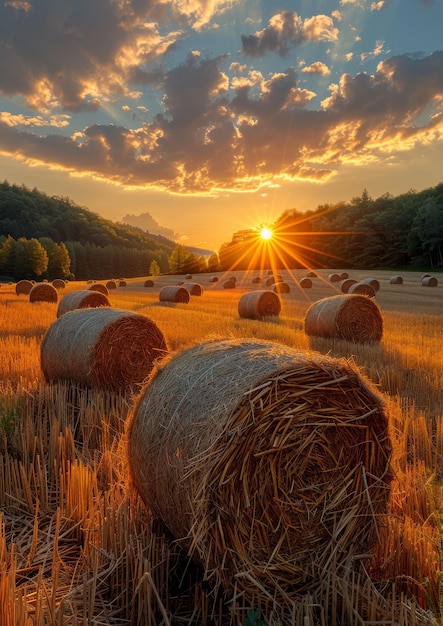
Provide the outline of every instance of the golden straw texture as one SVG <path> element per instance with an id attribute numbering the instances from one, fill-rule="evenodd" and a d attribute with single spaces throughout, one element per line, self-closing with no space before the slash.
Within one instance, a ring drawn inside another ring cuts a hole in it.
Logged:
<path id="1" fill-rule="evenodd" d="M 191 556 L 202 564 L 206 577 L 229 594 L 240 593 L 253 603 L 253 598 L 290 605 L 303 593 L 319 585 L 326 575 L 372 549 L 389 502 L 391 474 L 390 462 L 391 448 L 386 417 L 380 396 L 349 362 L 264 341 L 234 339 L 202 343 L 164 361 L 139 398 L 127 431 L 128 457 L 133 486 L 156 517 L 160 518 Z"/>
<path id="2" fill-rule="evenodd" d="M 33 283 L 31 281 L 27 280 L 22 280 L 18 281 L 15 288 L 16 294 L 17 295 L 28 295 L 33 287 Z"/>
<path id="3" fill-rule="evenodd" d="M 175 286 L 165 286 L 160 289 L 159 296 L 159 301 L 164 302 L 169 302 L 187 304 L 190 300 L 190 294 L 188 290 L 182 286 L 179 285 Z"/>
<path id="4" fill-rule="evenodd" d="M 312 303 L 306 313 L 304 323 L 306 335 L 329 337 L 336 337 L 350 341 L 362 343 L 380 341 L 383 333 L 383 320 L 380 310 L 374 300 L 364 295 L 352 294 L 347 294 L 325 298 Z"/>
<path id="5" fill-rule="evenodd" d="M 56 288 L 52 284 L 46 283 L 38 283 L 33 286 L 29 293 L 29 302 L 48 302 L 53 303 L 58 301 L 58 293 Z"/>
<path id="6" fill-rule="evenodd" d="M 74 310 L 63 315 L 50 326 L 45 335 L 41 347 L 41 367 L 46 380 L 70 380 L 91 387 L 119 390 L 144 383 L 153 368 L 155 360 L 164 356 L 167 351 L 167 344 L 162 332 L 153 321 L 142 315 L 127 311 L 105 307 Z"/>

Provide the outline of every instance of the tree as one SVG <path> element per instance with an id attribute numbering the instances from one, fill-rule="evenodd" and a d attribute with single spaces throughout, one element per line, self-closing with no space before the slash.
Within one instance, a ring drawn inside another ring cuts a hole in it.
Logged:
<path id="1" fill-rule="evenodd" d="M 74 276 L 71 272 L 71 259 L 67 248 L 64 243 L 57 244 L 52 239 L 45 237 L 38 239 L 46 251 L 48 256 L 48 265 L 46 271 L 46 276 L 49 280 L 53 280 L 56 278 L 71 278 Z"/>
<path id="2" fill-rule="evenodd" d="M 423 254 L 423 260 L 428 262 L 431 267 L 438 266 L 443 266 L 443 197 L 437 198 L 433 197 L 427 199 L 419 209 L 413 221 L 408 240 L 411 249 L 417 251 L 419 243 Z M 417 254 L 419 262 L 422 260 L 421 256 Z M 437 201 L 441 198 L 441 202 Z"/>
<path id="3" fill-rule="evenodd" d="M 175 274 L 179 274 L 186 273 L 186 264 L 189 258 L 190 253 L 184 245 L 177 244 L 173 250 L 169 258 L 169 267 L 170 273 Z"/>
<path id="4" fill-rule="evenodd" d="M 46 251 L 39 241 L 35 238 L 27 239 L 22 238 L 18 240 L 23 246 L 24 257 L 27 265 L 27 277 L 32 279 L 41 277 L 48 267 L 48 255 Z"/>
<path id="5" fill-rule="evenodd" d="M 160 274 L 160 268 L 158 262 L 155 260 L 154 260 L 150 263 L 149 270 L 149 275 L 152 276 L 159 276 Z"/>

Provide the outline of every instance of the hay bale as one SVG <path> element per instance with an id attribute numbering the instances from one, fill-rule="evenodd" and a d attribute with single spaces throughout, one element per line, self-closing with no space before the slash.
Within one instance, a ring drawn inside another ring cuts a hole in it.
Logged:
<path id="1" fill-rule="evenodd" d="M 310 278 L 314 277 L 318 277 L 317 276 L 316 272 L 312 271 L 313 270 L 307 272 L 306 276 Z"/>
<path id="2" fill-rule="evenodd" d="M 428 273 L 424 273 L 423 275 L 422 273 L 421 280 L 421 281 L 425 278 L 432 276 Z"/>
<path id="3" fill-rule="evenodd" d="M 110 302 L 107 296 L 100 292 L 86 289 L 84 290 L 80 290 L 69 292 L 63 296 L 58 305 L 57 314 L 57 318 L 71 311 L 78 309 L 102 307 L 103 306 L 110 306 Z"/>
<path id="4" fill-rule="evenodd" d="M 260 276 L 257 276 L 253 278 L 251 282 L 254 284 L 257 284 L 261 282 L 261 280 Z"/>
<path id="5" fill-rule="evenodd" d="M 277 293 L 290 293 L 290 286 L 285 282 L 281 281 L 274 283 L 274 291 Z"/>
<path id="6" fill-rule="evenodd" d="M 110 280 L 106 282 L 106 287 L 108 290 L 112 290 L 117 288 L 117 284 L 115 280 Z"/>
<path id="7" fill-rule="evenodd" d="M 356 282 L 350 286 L 348 290 L 348 294 L 353 294 L 364 295 L 369 297 L 374 298 L 376 293 L 374 287 L 368 283 L 364 283 Z"/>
<path id="8" fill-rule="evenodd" d="M 403 279 L 401 275 L 393 275 L 395 276 L 391 276 L 389 281 L 391 285 L 392 284 L 403 284 Z"/>
<path id="9" fill-rule="evenodd" d="M 426 276 L 428 277 L 423 278 L 421 282 L 422 286 L 437 287 L 438 285 L 438 279 L 434 277 L 430 276 Z"/>
<path id="10" fill-rule="evenodd" d="M 114 308 L 101 307 L 75 310 L 62 315 L 48 329 L 43 339 L 40 358 L 41 366 L 46 381 L 57 380 L 69 380 L 89 387 L 116 390 L 124 390 L 143 383 L 152 370 L 155 360 L 165 355 L 168 349 L 163 334 L 156 324 L 146 316 Z"/>
<path id="11" fill-rule="evenodd" d="M 300 281 L 300 287 L 304 289 L 311 288 L 313 284 L 311 279 L 308 277 L 303 277 Z"/>
<path id="12" fill-rule="evenodd" d="M 273 286 L 271 285 L 275 284 L 275 277 L 273 276 L 269 276 L 271 277 L 267 278 L 265 282 L 266 286 Z"/>
<path id="13" fill-rule="evenodd" d="M 126 280 L 119 280 L 119 287 L 123 287 L 127 286 L 127 284 Z"/>
<path id="14" fill-rule="evenodd" d="M 185 277 L 186 280 L 192 280 L 192 276 L 191 274 L 187 274 Z"/>
<path id="15" fill-rule="evenodd" d="M 219 278 L 217 276 L 213 276 L 210 281 L 211 283 L 215 283 L 219 281 Z"/>
<path id="16" fill-rule="evenodd" d="M 197 283 L 184 283 L 184 287 L 189 291 L 190 295 L 196 296 L 200 296 L 203 294 L 204 290 L 203 286 L 201 284 Z"/>
<path id="17" fill-rule="evenodd" d="M 308 589 L 316 588 L 326 578 L 372 549 L 389 504 L 392 475 L 390 463 L 391 447 L 383 401 L 368 380 L 349 362 L 269 342 L 236 339 L 203 343 L 174 356 L 155 374 L 139 399 L 128 425 L 127 450 L 132 484 L 154 516 L 162 520 L 177 541 L 204 567 L 206 577 L 231 595 L 241 594 L 255 607 L 257 600 L 291 605 Z"/>
<path id="18" fill-rule="evenodd" d="M 154 286 L 154 281 L 150 279 L 147 279 L 144 283 L 144 287 L 149 288 L 155 287 Z"/>
<path id="19" fill-rule="evenodd" d="M 316 301 L 307 310 L 304 321 L 305 333 L 310 336 L 335 337 L 360 343 L 381 341 L 383 331 L 383 319 L 379 308 L 373 300 L 363 295 L 346 294 L 333 296 Z"/>
<path id="20" fill-rule="evenodd" d="M 52 281 L 52 285 L 57 289 L 64 289 L 66 286 L 66 284 L 64 280 L 62 279 L 55 279 Z"/>
<path id="21" fill-rule="evenodd" d="M 380 284 L 378 280 L 374 278 L 370 277 L 367 277 L 358 282 L 361 282 L 359 283 L 367 284 L 371 285 L 376 292 L 379 291 L 380 287 Z"/>
<path id="22" fill-rule="evenodd" d="M 92 282 L 88 288 L 87 287 L 88 290 L 97 291 L 107 296 L 109 295 L 109 293 L 107 287 L 101 283 L 93 282 L 93 284 Z"/>
<path id="23" fill-rule="evenodd" d="M 223 282 L 223 288 L 228 289 L 232 289 L 236 287 L 236 282 L 233 280 L 229 279 Z"/>
<path id="24" fill-rule="evenodd" d="M 260 290 L 244 293 L 240 298 L 238 304 L 238 313 L 241 318 L 261 320 L 265 317 L 275 316 L 279 316 L 281 309 L 281 302 L 279 296 L 274 291 L 268 290 Z"/>
<path id="25" fill-rule="evenodd" d="M 330 273 L 328 277 L 330 282 L 339 282 L 340 280 L 340 275 L 337 273 Z"/>
<path id="26" fill-rule="evenodd" d="M 37 283 L 33 286 L 29 293 L 29 302 L 41 302 L 56 303 L 58 300 L 58 293 L 56 289 L 51 283 Z"/>
<path id="27" fill-rule="evenodd" d="M 159 300 L 162 302 L 185 303 L 189 303 L 190 299 L 190 294 L 188 290 L 182 286 L 179 285 L 175 286 L 165 286 L 160 289 L 159 296 Z"/>
<path id="28" fill-rule="evenodd" d="M 16 295 L 29 295 L 34 283 L 28 280 L 21 280 L 16 283 L 15 289 Z"/>
<path id="29" fill-rule="evenodd" d="M 351 286 L 357 283 L 357 281 L 353 279 L 346 278 L 340 282 L 340 290 L 344 293 L 348 293 Z"/>
<path id="30" fill-rule="evenodd" d="M 340 274 L 340 281 L 345 280 L 349 278 L 349 276 L 347 272 L 343 272 L 341 273 Z"/>

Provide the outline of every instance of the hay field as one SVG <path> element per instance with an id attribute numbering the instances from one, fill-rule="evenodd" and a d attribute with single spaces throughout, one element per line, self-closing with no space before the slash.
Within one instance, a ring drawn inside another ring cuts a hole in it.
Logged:
<path id="1" fill-rule="evenodd" d="M 304 315 L 313 301 L 339 292 L 328 280 L 329 270 L 312 279 L 313 287 L 302 291 L 297 285 L 305 273 L 299 269 L 293 274 L 279 270 L 291 293 L 281 295 L 281 315 L 260 321 L 240 318 L 237 308 L 240 295 L 261 286 L 251 282 L 258 273 L 229 272 L 237 278 L 235 289 L 224 289 L 222 273 L 214 284 L 210 274 L 192 277 L 205 288 L 203 294 L 183 304 L 158 301 L 161 287 L 184 281 L 186 277 L 154 277 L 154 287 L 144 288 L 146 277 L 127 280 L 108 295 L 112 307 L 137 312 L 154 320 L 167 339 L 170 349 L 177 352 L 213 337 L 261 338 L 300 349 L 352 359 L 385 396 L 394 448 L 390 514 L 386 517 L 375 552 L 362 560 L 362 570 L 343 586 L 333 569 L 317 594 L 309 593 L 288 613 L 268 610 L 265 605 L 212 593 L 200 568 L 189 561 L 128 487 L 124 440 L 125 424 L 137 395 L 89 389 L 68 382 L 46 383 L 40 367 L 40 347 L 47 329 L 56 319 L 57 303 L 29 302 L 29 295 L 16 295 L 14 285 L 2 285 L 0 292 L 0 625 L 130 625 L 149 626 L 181 624 L 326 626 L 330 624 L 443 624 L 443 274 L 436 274 L 438 287 L 421 287 L 420 273 L 403 274 L 403 284 L 389 284 L 389 272 L 349 272 L 350 278 L 361 279 L 370 275 L 381 282 L 375 299 L 383 315 L 384 328 L 382 341 L 372 344 L 356 344 L 334 338 L 308 337 L 304 331 Z M 87 288 L 85 283 L 69 282 L 62 293 Z"/>

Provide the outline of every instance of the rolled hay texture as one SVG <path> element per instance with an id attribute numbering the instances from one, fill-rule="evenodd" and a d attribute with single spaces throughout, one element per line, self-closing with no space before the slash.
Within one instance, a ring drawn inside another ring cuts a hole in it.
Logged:
<path id="1" fill-rule="evenodd" d="M 43 302 L 54 303 L 58 302 L 58 293 L 56 288 L 52 284 L 48 283 L 36 283 L 32 288 L 29 293 L 29 302 Z"/>
<path id="2" fill-rule="evenodd" d="M 150 279 L 147 279 L 144 283 L 144 287 L 149 288 L 155 287 L 154 286 L 154 281 Z"/>
<path id="3" fill-rule="evenodd" d="M 364 284 L 368 284 L 372 286 L 375 291 L 379 291 L 380 287 L 380 284 L 378 280 L 374 278 L 370 277 L 369 277 L 362 279 L 360 282 Z"/>
<path id="4" fill-rule="evenodd" d="M 62 279 L 55 279 L 52 281 L 52 285 L 57 289 L 64 289 L 66 286 L 66 284 L 64 280 Z"/>
<path id="5" fill-rule="evenodd" d="M 375 299 L 376 292 L 375 288 L 369 283 L 357 282 L 351 285 L 348 290 L 348 294 L 355 294 L 367 296 Z"/>
<path id="6" fill-rule="evenodd" d="M 328 277 L 330 282 L 339 282 L 340 280 L 340 275 L 337 273 L 332 273 L 331 275 L 330 273 Z"/>
<path id="7" fill-rule="evenodd" d="M 203 286 L 201 284 L 197 283 L 184 283 L 184 287 L 189 291 L 190 295 L 196 296 L 200 296 L 203 294 L 204 290 Z"/>
<path id="8" fill-rule="evenodd" d="M 94 282 L 93 281 L 88 288 L 88 290 L 95 291 L 97 291 L 107 296 L 109 295 L 108 289 L 105 284 Z"/>
<path id="9" fill-rule="evenodd" d="M 290 286 L 285 282 L 281 281 L 274 283 L 274 291 L 277 293 L 290 293 Z"/>
<path id="10" fill-rule="evenodd" d="M 310 336 L 335 337 L 350 341 L 363 343 L 380 341 L 383 333 L 383 320 L 380 310 L 375 301 L 364 295 L 357 295 L 347 294 L 333 296 L 319 300 L 310 305 L 306 313 L 304 323 L 305 333 Z"/>
<path id="11" fill-rule="evenodd" d="M 349 278 L 349 276 L 347 272 L 343 272 L 341 273 L 340 274 L 340 280 L 344 280 Z"/>
<path id="12" fill-rule="evenodd" d="M 159 296 L 159 301 L 164 302 L 182 303 L 184 304 L 189 303 L 190 299 L 190 294 L 188 290 L 183 286 L 178 285 L 176 286 L 165 286 L 160 289 Z"/>
<path id="13" fill-rule="evenodd" d="M 120 280 L 119 283 L 119 287 L 123 287 L 127 286 L 127 284 L 126 280 Z"/>
<path id="14" fill-rule="evenodd" d="M 422 286 L 437 287 L 438 285 L 438 279 L 434 277 L 430 276 L 426 276 L 428 277 L 423 278 L 421 282 Z"/>
<path id="15" fill-rule="evenodd" d="M 107 296 L 99 292 L 86 289 L 84 290 L 79 290 L 66 293 L 61 299 L 58 305 L 57 314 L 57 318 L 67 313 L 77 309 L 94 308 L 105 306 L 110 306 L 110 302 Z"/>
<path id="16" fill-rule="evenodd" d="M 347 278 L 347 279 L 342 280 L 340 283 L 340 290 L 344 293 L 348 293 L 350 288 L 352 285 L 357 283 L 357 281 L 356 280 Z"/>
<path id="17" fill-rule="evenodd" d="M 266 317 L 273 316 L 279 316 L 281 309 L 281 300 L 276 292 L 269 290 L 259 290 L 245 293 L 241 296 L 238 302 L 238 313 L 241 318 L 260 320 Z"/>
<path id="18" fill-rule="evenodd" d="M 392 284 L 403 284 L 403 277 L 400 275 L 394 275 L 396 276 L 391 276 L 389 281 L 391 285 Z"/>
<path id="19" fill-rule="evenodd" d="M 234 280 L 229 279 L 223 282 L 223 288 L 228 289 L 232 289 L 236 287 L 236 281 Z"/>
<path id="20" fill-rule="evenodd" d="M 311 288 L 313 284 L 311 279 L 307 277 L 303 277 L 300 281 L 300 287 L 304 289 Z"/>
<path id="21" fill-rule="evenodd" d="M 32 282 L 28 280 L 21 280 L 17 282 L 15 289 L 16 295 L 29 295 L 30 292 L 33 286 L 33 282 Z"/>
<path id="22" fill-rule="evenodd" d="M 145 316 L 128 311 L 105 307 L 74 310 L 62 315 L 49 327 L 42 341 L 40 358 L 41 368 L 46 380 L 69 380 L 90 387 L 120 391 L 140 385 L 147 379 L 157 359 L 162 357 L 167 353 L 168 349 L 164 335 L 154 322 Z"/>
<path id="23" fill-rule="evenodd" d="M 116 281 L 112 280 L 110 280 L 106 282 L 106 285 L 105 285 L 108 290 L 112 290 L 117 288 L 117 284 Z"/>
<path id="24" fill-rule="evenodd" d="M 202 343 L 165 361 L 140 397 L 127 428 L 127 451 L 132 484 L 150 511 L 166 525 L 176 540 L 204 567 L 207 577 L 217 586 L 222 585 L 228 594 L 240 593 L 248 600 L 292 605 L 297 598 L 356 556 L 360 557 L 373 547 L 389 503 L 391 475 L 391 443 L 382 399 L 350 362 L 269 342 L 236 339 Z"/>

